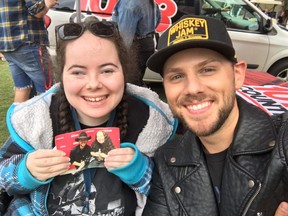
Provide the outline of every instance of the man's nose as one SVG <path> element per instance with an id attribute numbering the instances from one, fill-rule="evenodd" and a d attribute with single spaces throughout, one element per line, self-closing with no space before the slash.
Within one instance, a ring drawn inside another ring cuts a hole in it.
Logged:
<path id="1" fill-rule="evenodd" d="M 191 72 L 187 77 L 185 85 L 184 90 L 183 92 L 187 94 L 195 95 L 203 92 L 204 90 L 204 86 L 203 81 L 200 77 L 196 75 Z"/>

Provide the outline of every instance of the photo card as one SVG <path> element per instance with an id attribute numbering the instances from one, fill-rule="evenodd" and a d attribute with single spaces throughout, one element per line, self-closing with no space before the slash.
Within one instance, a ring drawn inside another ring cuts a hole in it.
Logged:
<path id="1" fill-rule="evenodd" d="M 104 160 L 110 150 L 120 147 L 120 135 L 119 128 L 115 127 L 102 127 L 100 128 L 91 128 L 58 135 L 55 137 L 55 141 L 56 149 L 63 151 L 70 159 L 71 165 L 68 171 L 63 174 L 73 173 L 87 168 L 104 167 Z"/>

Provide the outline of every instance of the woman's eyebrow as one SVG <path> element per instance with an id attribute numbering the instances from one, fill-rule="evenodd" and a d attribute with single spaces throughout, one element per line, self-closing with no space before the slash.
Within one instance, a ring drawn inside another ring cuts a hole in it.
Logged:
<path id="1" fill-rule="evenodd" d="M 87 67 L 81 65 L 75 64 L 74 64 L 67 69 L 69 70 L 73 68 L 83 68 L 83 69 Z"/>

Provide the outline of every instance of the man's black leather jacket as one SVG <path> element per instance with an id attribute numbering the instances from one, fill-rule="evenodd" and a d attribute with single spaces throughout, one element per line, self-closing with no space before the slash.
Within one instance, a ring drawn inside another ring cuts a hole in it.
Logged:
<path id="1" fill-rule="evenodd" d="M 202 149 L 197 138 L 192 132 L 188 131 L 181 137 L 166 144 L 159 148 L 155 155 L 155 168 L 153 176 L 151 191 L 143 215 L 159 216 L 164 215 L 171 215 L 175 216 L 186 215 L 207 215 L 212 216 L 216 215 L 227 216 L 249 215 L 262 216 L 272 216 L 277 208 L 281 201 L 288 201 L 288 168 L 287 164 L 288 154 L 288 132 L 287 123 L 284 123 L 280 129 L 276 128 L 274 122 L 266 113 L 255 106 L 249 104 L 242 99 L 238 99 L 238 103 L 240 114 L 233 141 L 228 150 L 223 172 L 221 194 L 221 203 L 219 207 L 217 205 L 210 179 L 205 162 Z"/>

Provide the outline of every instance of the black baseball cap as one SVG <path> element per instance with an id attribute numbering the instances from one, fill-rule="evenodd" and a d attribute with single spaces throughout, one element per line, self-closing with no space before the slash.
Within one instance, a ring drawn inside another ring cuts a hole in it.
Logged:
<path id="1" fill-rule="evenodd" d="M 160 37 L 158 42 L 157 51 L 148 59 L 147 63 L 147 67 L 153 71 L 158 73 L 162 75 L 163 66 L 168 58 L 174 54 L 182 50 L 190 48 L 204 48 L 211 49 L 218 52 L 224 56 L 229 60 L 236 62 L 235 53 L 231 39 L 229 35 L 223 22 L 220 20 L 210 17 L 203 16 L 185 15 L 178 20 L 169 27 Z"/>

